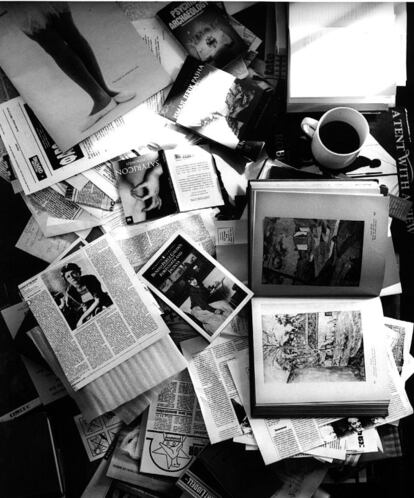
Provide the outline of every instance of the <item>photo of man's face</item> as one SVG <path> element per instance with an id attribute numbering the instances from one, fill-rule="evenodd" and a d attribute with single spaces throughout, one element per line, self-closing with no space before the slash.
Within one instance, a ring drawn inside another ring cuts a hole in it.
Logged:
<path id="1" fill-rule="evenodd" d="M 79 271 L 73 269 L 64 273 L 64 278 L 70 285 L 74 285 L 75 286 L 79 284 L 80 278 L 81 275 Z"/>

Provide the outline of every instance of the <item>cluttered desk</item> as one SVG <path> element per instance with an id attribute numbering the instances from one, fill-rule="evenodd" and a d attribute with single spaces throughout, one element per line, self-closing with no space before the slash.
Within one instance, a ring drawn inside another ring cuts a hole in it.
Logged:
<path id="1" fill-rule="evenodd" d="M 0 3 L 0 221 L 3 233 L 0 242 L 0 495 L 6 498 L 156 498 L 278 498 L 407 497 L 412 491 L 413 438 L 413 262 L 414 227 L 410 92 L 414 81 L 411 64 L 413 8 L 403 3 L 144 2 Z"/>

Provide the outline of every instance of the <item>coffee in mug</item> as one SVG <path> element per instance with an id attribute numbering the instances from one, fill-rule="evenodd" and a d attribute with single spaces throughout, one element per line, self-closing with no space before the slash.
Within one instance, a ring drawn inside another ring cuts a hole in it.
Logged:
<path id="1" fill-rule="evenodd" d="M 308 117 L 303 119 L 301 125 L 302 130 L 312 139 L 311 149 L 314 157 L 318 163 L 327 168 L 334 169 L 341 169 L 351 164 L 357 157 L 369 134 L 369 126 L 364 116 L 353 108 L 339 107 L 327 111 L 318 121 Z"/>

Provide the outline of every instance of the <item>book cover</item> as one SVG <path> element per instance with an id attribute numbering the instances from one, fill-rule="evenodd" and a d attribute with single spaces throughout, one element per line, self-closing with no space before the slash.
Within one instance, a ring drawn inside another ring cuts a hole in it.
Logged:
<path id="1" fill-rule="evenodd" d="M 207 64 L 202 63 L 188 56 L 161 110 L 161 114 L 174 122 L 190 129 L 200 135 L 233 149 L 240 149 L 244 141 L 248 141 L 259 122 L 271 93 L 268 87 L 262 87 L 260 83 L 250 78 L 239 79 L 226 72 Z"/>
<path id="2" fill-rule="evenodd" d="M 118 178 L 119 192 L 127 224 L 133 224 L 162 217 L 178 212 L 178 207 L 167 166 L 160 156 L 159 152 L 152 152 L 147 154 L 127 159 L 123 159 L 115 163 L 115 170 Z"/>
<path id="3" fill-rule="evenodd" d="M 203 2 L 172 2 L 162 9 L 157 14 L 166 25 L 176 39 L 180 42 L 190 55 L 202 62 L 207 62 L 217 67 L 223 67 L 247 49 L 245 43 L 229 22 L 226 12 L 213 3 Z"/>

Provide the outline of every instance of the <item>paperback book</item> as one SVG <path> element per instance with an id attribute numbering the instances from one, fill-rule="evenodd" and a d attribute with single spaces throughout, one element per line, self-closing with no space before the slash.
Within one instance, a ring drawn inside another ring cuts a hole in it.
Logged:
<path id="1" fill-rule="evenodd" d="M 212 154 L 197 146 L 186 146 L 173 149 L 154 152 L 143 155 L 121 160 L 115 162 L 115 170 L 118 180 L 119 190 L 127 224 L 132 224 L 163 217 L 175 213 L 212 207 L 220 206 L 224 204 L 219 181 Z"/>
<path id="2" fill-rule="evenodd" d="M 172 2 L 158 12 L 158 16 L 165 24 L 176 39 L 180 42 L 190 55 L 202 62 L 207 62 L 217 67 L 223 67 L 245 51 L 247 47 L 243 40 L 232 26 L 225 11 L 215 4 L 206 2 Z"/>
<path id="3" fill-rule="evenodd" d="M 240 79 L 209 64 L 200 62 L 188 56 L 161 110 L 163 116 L 191 130 L 204 137 L 244 153 L 250 140 L 254 140 L 254 131 L 260 122 L 272 92 L 268 85 L 248 77 Z"/>

